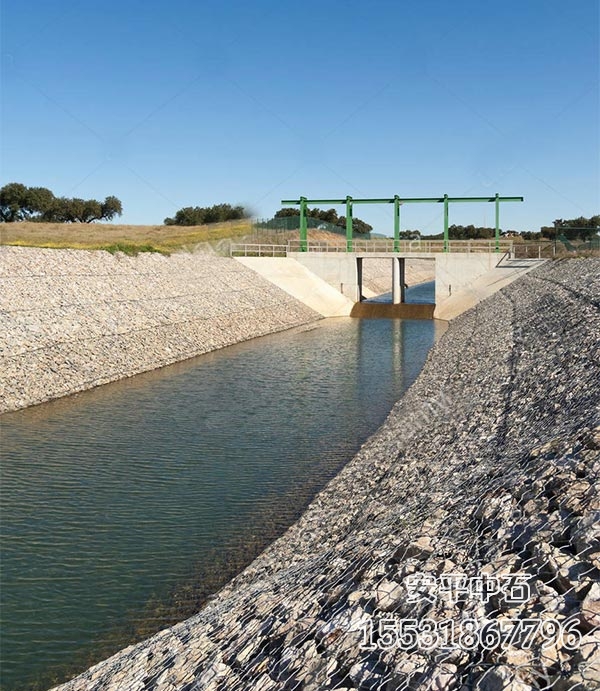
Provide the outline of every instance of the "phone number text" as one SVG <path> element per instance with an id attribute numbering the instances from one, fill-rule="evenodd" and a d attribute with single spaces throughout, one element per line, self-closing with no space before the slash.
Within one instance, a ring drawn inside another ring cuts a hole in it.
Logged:
<path id="1" fill-rule="evenodd" d="M 577 620 L 561 621 L 554 619 L 501 619 L 483 622 L 473 619 L 457 621 L 449 619 L 438 621 L 426 618 L 421 620 L 413 619 L 381 619 L 376 622 L 370 620 L 361 627 L 363 636 L 361 648 L 367 650 L 389 650 L 395 648 L 409 650 L 418 649 L 426 651 L 442 647 L 456 647 L 468 650 L 484 649 L 491 650 L 510 647 L 529 648 L 538 643 L 543 649 L 557 645 L 572 650 L 577 649 L 582 641 Z"/>

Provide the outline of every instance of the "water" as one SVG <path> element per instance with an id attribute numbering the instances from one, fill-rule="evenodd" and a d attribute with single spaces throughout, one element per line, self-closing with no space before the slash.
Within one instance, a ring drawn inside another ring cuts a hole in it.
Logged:
<path id="1" fill-rule="evenodd" d="M 42 689 L 130 642 L 194 612 L 205 597 L 245 564 L 299 515 L 316 491 L 350 459 L 364 440 L 379 427 L 393 404 L 416 377 L 441 325 L 433 322 L 345 319 L 329 320 L 255 340 L 65 399 L 5 415 L 2 419 L 2 641 L 2 690 L 30 687 L 37 681 Z"/>

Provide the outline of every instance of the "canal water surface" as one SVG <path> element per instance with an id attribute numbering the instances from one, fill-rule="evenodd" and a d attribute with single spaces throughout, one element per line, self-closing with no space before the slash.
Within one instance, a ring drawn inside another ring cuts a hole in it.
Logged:
<path id="1" fill-rule="evenodd" d="M 417 376 L 442 325 L 433 321 L 339 319 L 326 320 L 238 345 L 65 399 L 6 415 L 2 417 L 1 534 L 2 689 L 46 688 L 124 646 L 196 611 L 201 602 L 295 520 L 312 497 L 350 459 L 364 441 L 380 426 L 393 404 Z"/>

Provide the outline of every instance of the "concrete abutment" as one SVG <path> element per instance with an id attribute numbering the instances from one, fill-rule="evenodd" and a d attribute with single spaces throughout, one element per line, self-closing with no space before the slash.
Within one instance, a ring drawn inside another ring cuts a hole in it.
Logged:
<path id="1" fill-rule="evenodd" d="M 294 252 L 287 255 L 355 304 L 363 302 L 364 297 L 365 259 L 390 260 L 392 305 L 405 304 L 405 292 L 407 277 L 410 273 L 411 261 L 426 260 L 434 264 L 435 296 L 435 318 L 452 319 L 538 265 L 538 260 L 512 260 L 493 252 L 412 253 L 408 254 L 386 253 L 358 253 Z M 353 314 L 357 314 L 360 310 L 353 309 Z"/>

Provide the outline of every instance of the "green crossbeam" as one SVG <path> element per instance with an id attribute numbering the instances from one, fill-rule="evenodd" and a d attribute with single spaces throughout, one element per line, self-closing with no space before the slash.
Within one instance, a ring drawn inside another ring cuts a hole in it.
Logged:
<path id="1" fill-rule="evenodd" d="M 397 195 L 391 198 L 372 198 L 358 199 L 348 196 L 343 199 L 309 199 L 302 197 L 296 200 L 282 200 L 281 205 L 300 205 L 300 251 L 307 251 L 307 231 L 306 212 L 308 204 L 328 204 L 337 205 L 346 204 L 346 239 L 347 251 L 352 251 L 352 217 L 354 204 L 394 204 L 394 250 L 399 251 L 400 243 L 399 239 L 400 229 L 400 208 L 403 203 L 444 203 L 444 251 L 447 252 L 449 248 L 449 203 L 491 202 L 495 203 L 495 248 L 498 253 L 500 249 L 500 229 L 499 206 L 500 202 L 523 202 L 525 198 L 517 196 L 501 196 L 497 194 L 495 196 L 477 197 L 450 197 L 446 194 L 442 197 L 414 198 L 404 198 Z"/>
<path id="2" fill-rule="evenodd" d="M 418 198 L 409 198 L 397 197 L 400 203 L 444 203 L 445 197 Z M 496 196 L 490 197 L 448 197 L 448 202 L 496 202 Z M 395 203 L 396 197 L 377 199 L 364 199 L 349 197 L 353 204 L 372 204 Z M 340 205 L 346 203 L 347 198 L 341 199 L 305 199 L 307 204 L 329 204 Z M 499 201 L 511 201 L 520 202 L 525 199 L 522 197 L 508 197 L 498 196 Z M 299 205 L 301 202 L 300 198 L 295 200 L 282 200 L 281 205 Z"/>

